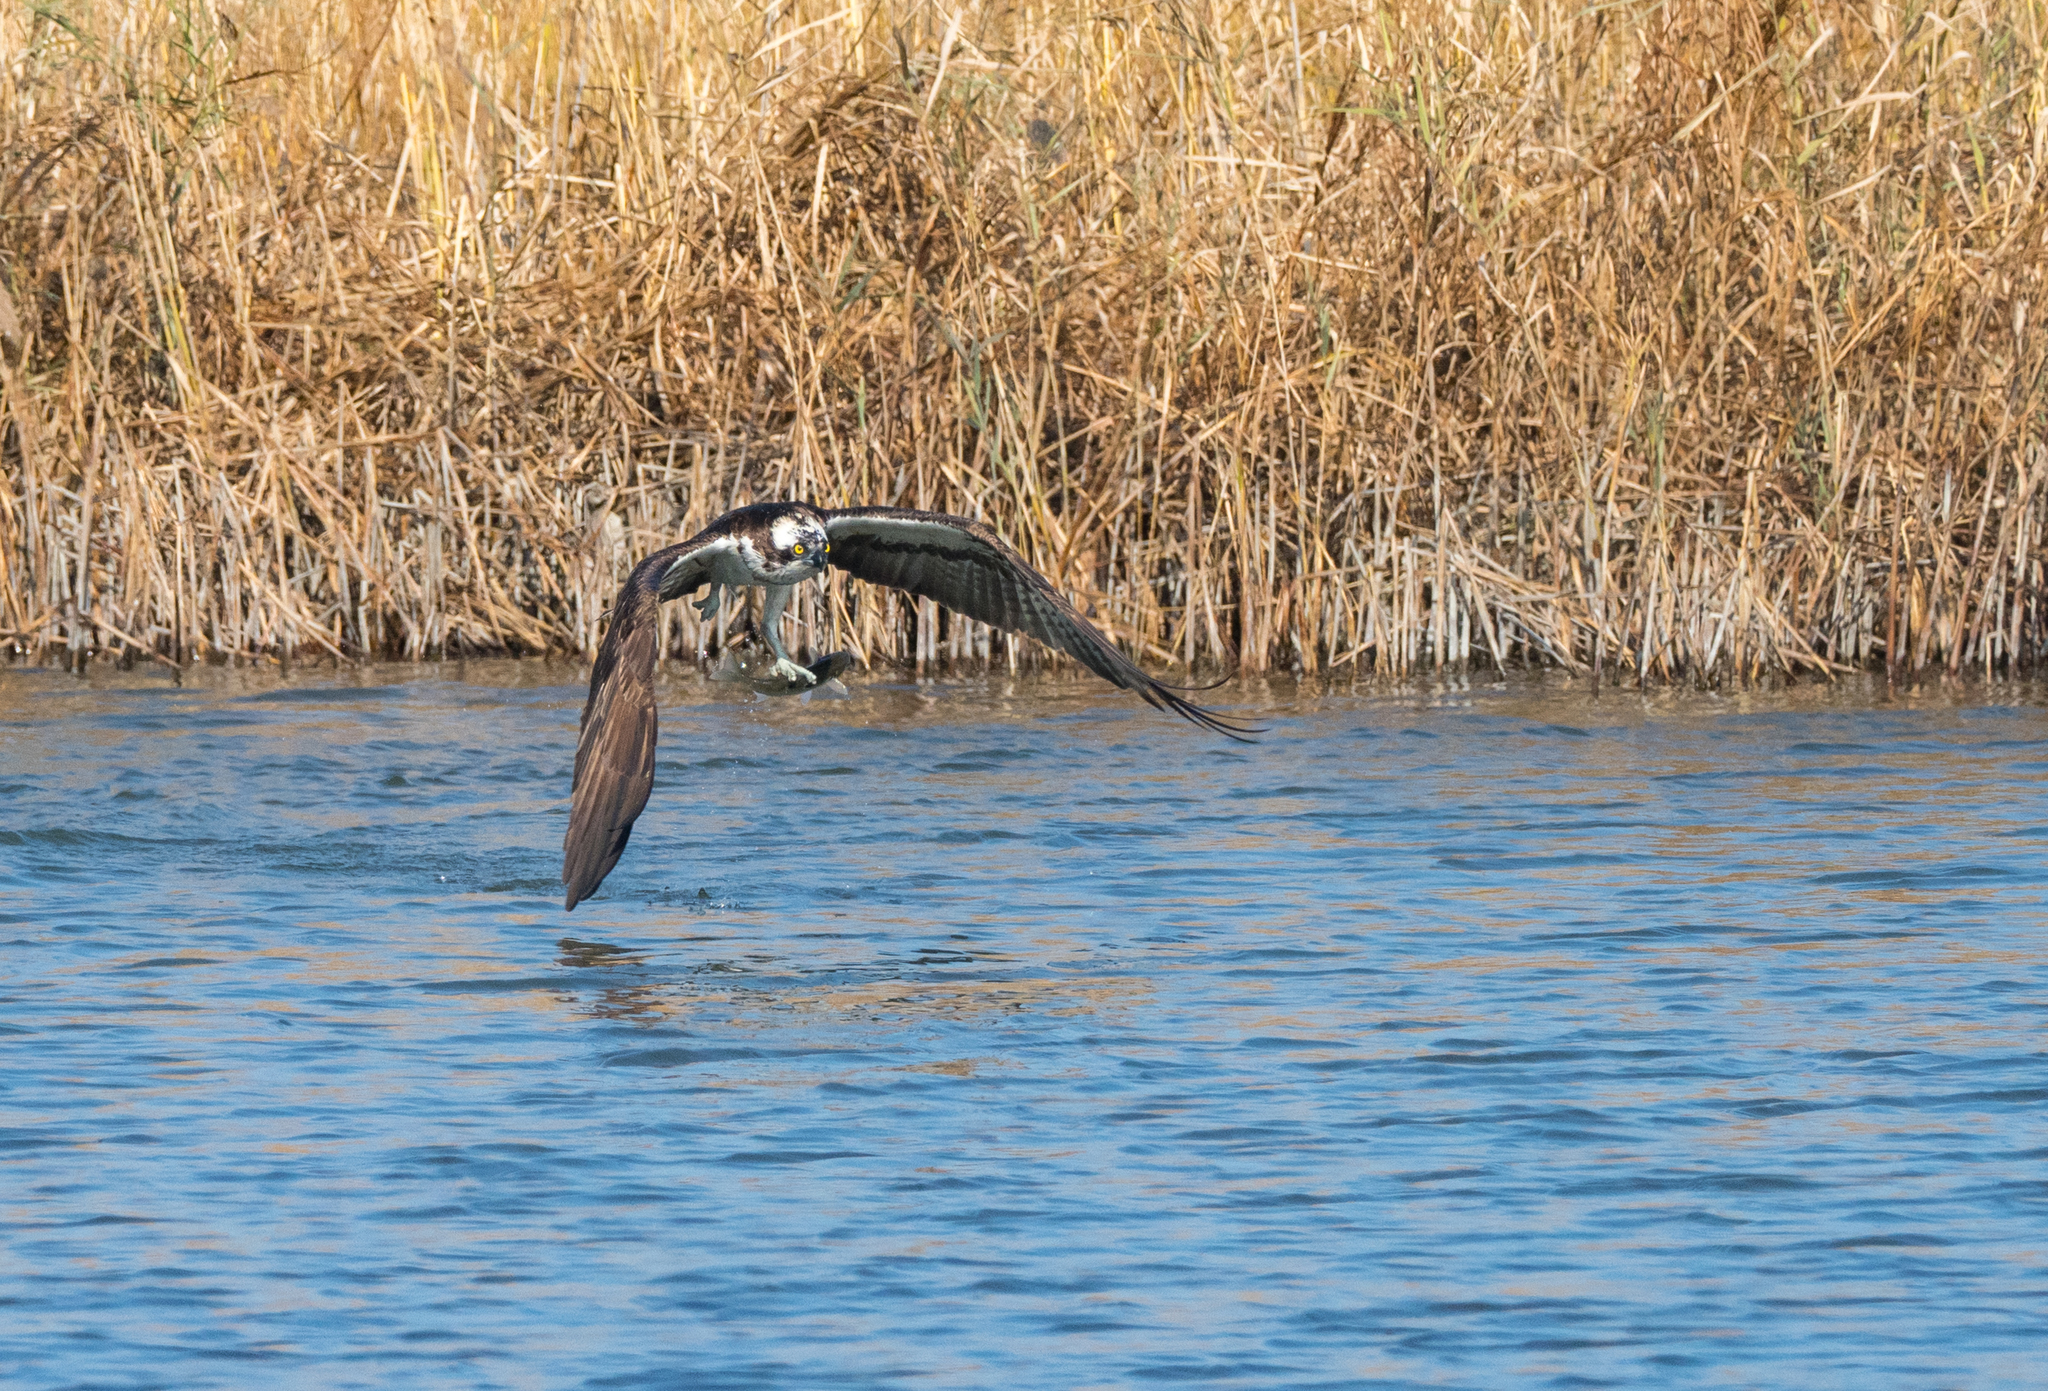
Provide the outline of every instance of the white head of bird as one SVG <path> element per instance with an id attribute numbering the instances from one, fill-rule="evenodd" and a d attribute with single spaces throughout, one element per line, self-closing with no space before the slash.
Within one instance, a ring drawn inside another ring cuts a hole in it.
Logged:
<path id="1" fill-rule="evenodd" d="M 792 585 L 822 574 L 828 565 L 829 541 L 824 525 L 816 517 L 803 515 L 793 510 L 773 518 L 766 529 L 765 544 L 750 549 L 755 552 L 746 557 L 757 581 L 768 585 Z"/>

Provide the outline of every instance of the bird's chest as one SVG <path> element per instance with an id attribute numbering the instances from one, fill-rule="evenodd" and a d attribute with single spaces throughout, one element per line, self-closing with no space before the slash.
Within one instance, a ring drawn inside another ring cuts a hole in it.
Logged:
<path id="1" fill-rule="evenodd" d="M 715 556 L 711 559 L 708 578 L 713 583 L 734 587 L 757 586 L 763 583 L 754 573 L 743 555 L 736 548 Z"/>

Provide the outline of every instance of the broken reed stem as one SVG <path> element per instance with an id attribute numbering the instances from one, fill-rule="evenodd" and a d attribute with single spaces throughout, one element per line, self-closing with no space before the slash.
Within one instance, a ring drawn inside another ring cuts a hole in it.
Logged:
<path id="1" fill-rule="evenodd" d="M 2000 671 L 2042 650 L 2043 281 L 2042 6 L 1740 3 L 1284 4 L 941 9 L 892 0 L 854 7 L 389 0 L 226 11 L 115 0 L 62 21 L 39 6 L 0 12 L 0 638 L 15 652 L 224 658 L 592 649 L 631 561 L 743 502 L 789 497 L 957 510 L 992 523 L 1144 661 L 1325 671 L 1554 663 L 1643 682 L 1866 667 Z M 1018 661 L 1019 649 L 915 602 L 839 582 L 792 607 L 811 644 L 919 666 Z M 674 605 L 663 650 L 697 653 L 723 637 Z"/>

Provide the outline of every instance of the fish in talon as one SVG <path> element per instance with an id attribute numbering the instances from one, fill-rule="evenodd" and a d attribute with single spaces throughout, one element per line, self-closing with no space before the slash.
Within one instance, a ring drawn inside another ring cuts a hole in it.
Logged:
<path id="1" fill-rule="evenodd" d="M 854 667 L 855 659 L 851 652 L 839 651 L 806 666 L 784 663 L 779 659 L 764 663 L 760 651 L 749 644 L 729 643 L 709 677 L 715 682 L 746 685 L 757 694 L 769 697 L 806 694 L 814 692 L 843 696 L 851 694 L 839 677 Z M 801 674 L 801 679 L 790 677 L 789 668 Z"/>

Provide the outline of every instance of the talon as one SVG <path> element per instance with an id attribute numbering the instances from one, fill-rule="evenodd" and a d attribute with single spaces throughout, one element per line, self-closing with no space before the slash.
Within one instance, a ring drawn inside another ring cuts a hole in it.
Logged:
<path id="1" fill-rule="evenodd" d="M 804 685 L 815 685 L 818 677 L 807 668 L 785 658 L 779 658 L 772 669 L 771 675 L 790 681 L 796 681 L 800 679 Z"/>

